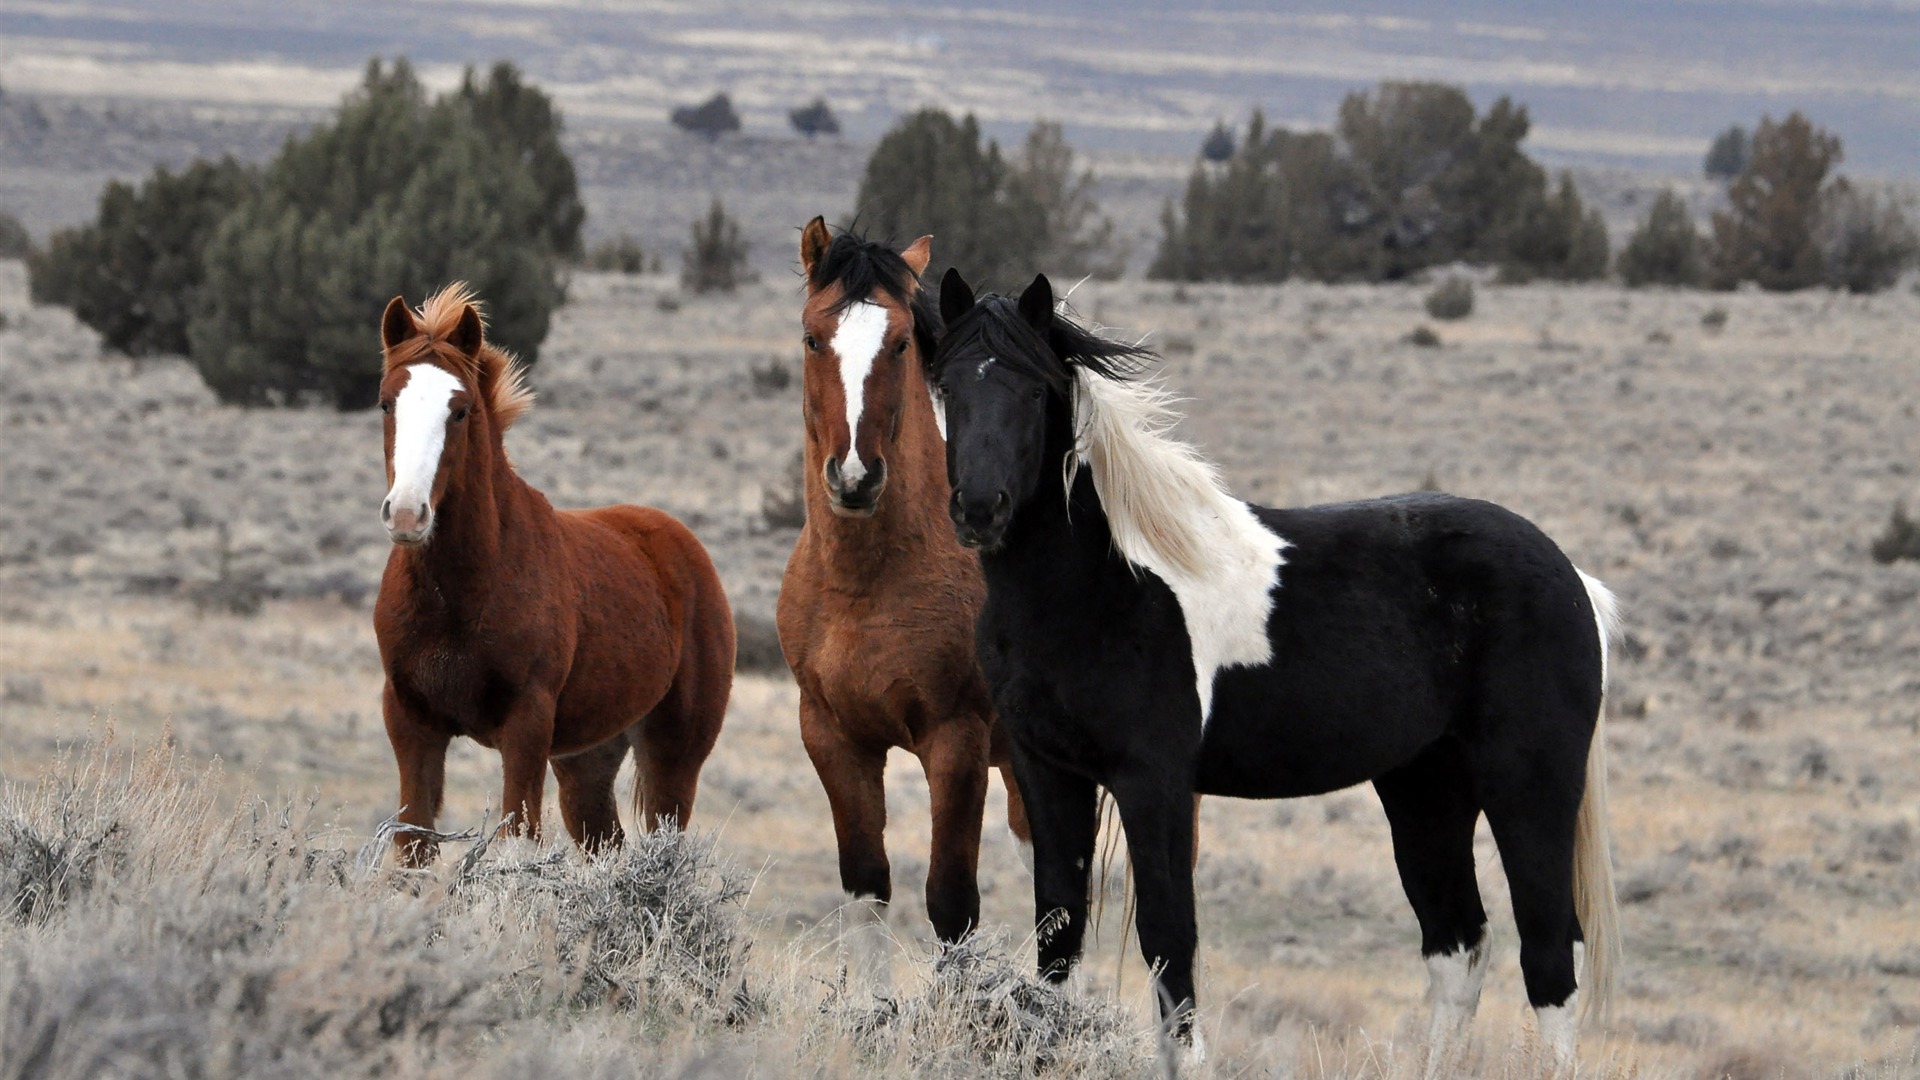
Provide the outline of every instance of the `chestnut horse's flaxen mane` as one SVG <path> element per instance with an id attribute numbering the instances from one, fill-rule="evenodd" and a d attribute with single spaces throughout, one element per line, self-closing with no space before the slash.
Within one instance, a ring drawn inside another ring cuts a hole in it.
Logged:
<path id="1" fill-rule="evenodd" d="M 387 352 L 383 372 L 423 360 L 430 354 L 444 366 L 470 380 L 481 391 L 488 412 L 500 432 L 508 428 L 534 403 L 535 393 L 526 383 L 525 368 L 510 352 L 483 341 L 471 355 L 453 342 L 467 309 L 471 308 L 484 326 L 484 308 L 466 282 L 454 281 L 425 301 L 415 317 L 421 333 Z"/>

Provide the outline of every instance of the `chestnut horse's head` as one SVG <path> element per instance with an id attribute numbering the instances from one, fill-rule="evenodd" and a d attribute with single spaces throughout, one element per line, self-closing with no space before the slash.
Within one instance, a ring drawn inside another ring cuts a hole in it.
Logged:
<path id="1" fill-rule="evenodd" d="M 382 320 L 384 371 L 378 404 L 384 416 L 385 459 L 390 488 L 381 508 L 381 519 L 394 543 L 410 546 L 423 544 L 430 538 L 442 498 L 479 456 L 500 454 L 500 435 L 533 401 L 520 366 L 508 353 L 486 343 L 480 310 L 465 283 L 454 283 L 427 300 L 417 316 L 398 295 L 388 304 Z"/>
<path id="2" fill-rule="evenodd" d="M 803 384 L 809 461 L 819 461 L 829 509 L 841 517 L 870 517 L 878 506 L 910 393 L 924 394 L 921 357 L 931 355 L 937 317 L 918 284 L 930 257 L 931 237 L 922 237 L 900 253 L 846 232 L 834 238 L 822 218 L 816 217 L 804 228 L 799 249 L 809 291 L 802 318 L 805 361 Z"/>

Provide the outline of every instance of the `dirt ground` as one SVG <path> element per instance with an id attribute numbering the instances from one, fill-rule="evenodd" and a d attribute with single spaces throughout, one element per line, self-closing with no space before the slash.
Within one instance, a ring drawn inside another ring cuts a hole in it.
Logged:
<path id="1" fill-rule="evenodd" d="M 1911 382 L 1920 297 L 1910 290 L 1874 297 L 1636 292 L 1610 287 L 1480 287 L 1476 313 L 1461 322 L 1429 323 L 1419 286 L 1245 288 L 1125 282 L 1082 285 L 1072 299 L 1083 315 L 1159 344 L 1170 384 L 1191 400 L 1184 432 L 1220 461 L 1237 492 L 1260 503 L 1314 503 L 1431 486 L 1500 502 L 1530 517 L 1620 594 L 1631 634 L 1617 661 L 1608 725 L 1614 825 L 1629 966 L 1619 1015 L 1584 1047 L 1587 1061 L 1646 1075 L 1910 1075 L 1920 1051 L 1920 796 L 1920 563 L 1876 564 L 1867 549 L 1899 501 L 1919 498 Z M 394 794 L 368 609 L 388 547 L 376 516 L 383 485 L 376 413 L 252 412 L 218 406 L 183 361 L 110 357 L 65 311 L 29 306 L 19 264 L 0 266 L 0 776 L 27 781 L 60 747 L 106 725 L 142 739 L 170 730 L 190 755 L 224 759 L 232 796 L 301 791 L 362 833 L 390 812 Z M 667 278 L 579 275 L 534 375 L 541 401 L 508 439 L 517 468 L 563 507 L 643 500 L 681 515 L 711 548 L 744 622 L 768 619 L 794 532 L 768 523 L 762 500 L 784 491 L 800 437 L 796 279 L 771 277 L 732 298 L 684 298 Z M 1220 1076 L 1316 1031 L 1390 1041 L 1420 1017 L 1426 977 L 1375 797 L 1360 790 L 1287 803 L 1207 803 L 1199 873 L 1205 1022 L 1230 1033 Z M 751 904 L 775 934 L 815 925 L 840 903 L 826 802 L 798 744 L 793 686 L 783 675 L 743 675 L 693 822 L 759 874 Z M 902 754 L 889 793 L 901 964 L 925 952 L 926 787 Z M 1529 1029 L 1499 860 L 1482 828 L 1482 881 L 1494 916 L 1495 960 L 1476 1033 L 1495 1057 Z M 981 870 L 987 921 L 1021 934 L 1031 915 L 1027 880 L 1007 839 L 996 779 Z M 497 761 L 464 745 L 451 765 L 448 822 L 474 825 L 498 794 Z M 1136 958 L 1118 962 L 1117 904 L 1090 969 L 1137 998 L 1145 982 Z M 1421 348 L 1406 337 L 1426 322 L 1442 344 Z"/>

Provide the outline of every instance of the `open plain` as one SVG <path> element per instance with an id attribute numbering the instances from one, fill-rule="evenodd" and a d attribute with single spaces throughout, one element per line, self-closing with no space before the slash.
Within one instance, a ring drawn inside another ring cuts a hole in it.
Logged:
<path id="1" fill-rule="evenodd" d="M 1190 400 L 1183 433 L 1217 459 L 1241 496 L 1268 504 L 1331 501 L 1431 486 L 1500 502 L 1530 517 L 1621 596 L 1631 635 L 1617 654 L 1607 727 L 1616 856 L 1629 961 L 1623 1005 L 1582 1055 L 1596 1076 L 1920 1076 L 1920 796 L 1920 563 L 1876 564 L 1867 550 L 1901 500 L 1920 500 L 1913 373 L 1920 293 L 1757 295 L 1482 284 L 1472 317 L 1436 325 L 1437 348 L 1406 340 L 1425 319 L 1421 286 L 1190 286 L 1086 282 L 1071 297 L 1082 315 L 1158 345 L 1167 382 Z M 66 746 L 112 726 L 123 741 L 173 736 L 187 762 L 221 760 L 225 798 L 309 798 L 353 845 L 393 810 L 394 778 L 378 711 L 380 676 L 368 611 L 388 545 L 376 515 L 383 482 L 376 412 L 248 411 L 218 405 L 184 360 L 110 356 L 66 311 L 30 305 L 19 263 L 0 265 L 0 777 L 26 785 Z M 761 669 L 742 676 L 692 824 L 754 875 L 748 905 L 763 956 L 831 917 L 840 901 L 827 805 L 798 742 L 793 685 L 767 663 L 768 627 L 793 529 L 776 510 L 791 493 L 800 433 L 797 277 L 774 275 L 732 297 L 684 297 L 667 278 L 577 275 L 534 376 L 540 402 L 507 439 L 516 467 L 562 507 L 642 500 L 680 515 L 712 549 Z M 1207 803 L 1199 859 L 1203 1021 L 1215 1046 L 1211 1075 L 1404 1075 L 1425 985 L 1413 918 L 1399 889 L 1377 800 L 1357 790 L 1289 803 Z M 910 758 L 896 754 L 889 793 L 900 979 L 926 978 L 929 934 L 918 892 L 928 843 L 926 793 Z M 1476 1029 L 1478 1073 L 1501 1072 L 1529 1029 L 1497 855 L 1482 826 L 1480 870 L 1494 920 L 1494 965 Z M 996 778 L 981 869 L 986 922 L 1021 942 L 1030 923 L 1028 883 L 1005 834 Z M 469 744 L 451 761 L 447 824 L 478 825 L 498 791 L 497 760 Z M 1144 1009 L 1144 976 L 1129 940 L 1123 961 L 1116 902 L 1088 971 L 1131 1008 Z M 368 370 L 379 361 L 369 316 Z"/>

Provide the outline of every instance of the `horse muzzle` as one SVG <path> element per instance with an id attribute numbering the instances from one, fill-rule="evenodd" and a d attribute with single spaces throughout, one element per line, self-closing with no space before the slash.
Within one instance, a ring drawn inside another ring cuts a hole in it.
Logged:
<path id="1" fill-rule="evenodd" d="M 393 543 L 403 546 L 417 546 L 426 542 L 431 533 L 434 521 L 432 509 L 427 503 L 412 507 L 403 506 L 396 508 L 393 499 L 389 498 L 382 505 L 382 520 Z"/>
<path id="2" fill-rule="evenodd" d="M 838 458 L 828 458 L 825 464 L 824 477 L 830 510 L 837 516 L 848 518 L 868 518 L 874 514 L 887 479 L 887 472 L 884 459 L 876 459 L 871 468 L 863 471 L 857 476 L 849 476 L 850 470 L 843 470 Z"/>
<path id="3" fill-rule="evenodd" d="M 963 546 L 992 552 L 1000 546 L 1012 514 L 1012 506 L 1009 494 L 1003 489 L 984 497 L 972 495 L 956 488 L 950 503 L 950 515 L 955 527 L 956 537 Z"/>

